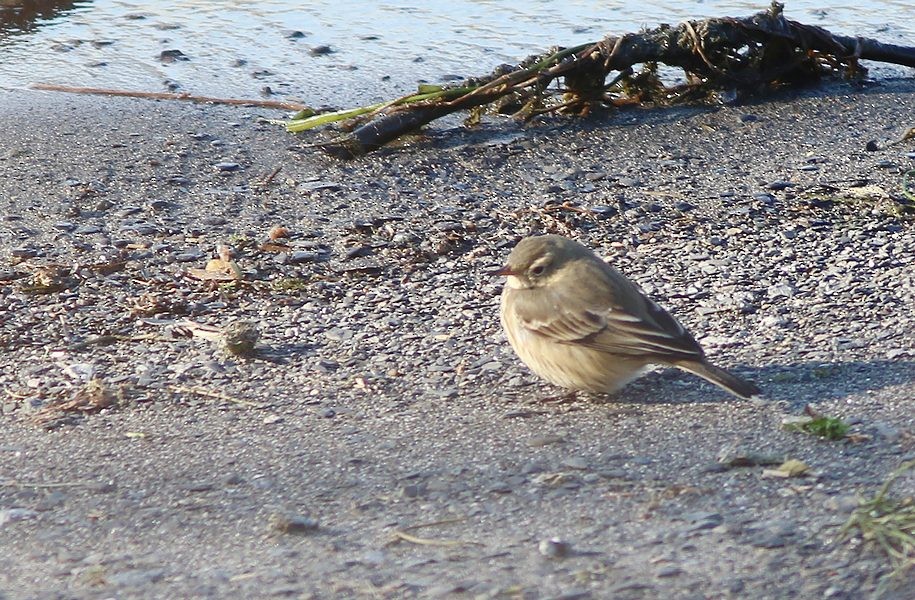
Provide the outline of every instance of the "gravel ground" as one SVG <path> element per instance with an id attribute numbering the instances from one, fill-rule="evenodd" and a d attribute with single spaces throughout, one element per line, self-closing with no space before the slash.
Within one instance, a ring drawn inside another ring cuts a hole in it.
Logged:
<path id="1" fill-rule="evenodd" d="M 915 141 L 886 146 L 915 123 L 915 82 L 887 81 L 865 87 L 840 85 L 735 108 L 622 111 L 609 119 L 530 126 L 495 121 L 471 132 L 441 124 L 409 144 L 353 162 L 335 162 L 259 118 L 262 110 L 17 92 L 0 95 L 0 408 L 0 598 L 452 597 L 485 598 L 864 598 L 872 596 L 890 563 L 866 544 L 836 541 L 838 528 L 902 461 L 915 458 L 915 264 L 914 210 L 903 203 L 902 173 L 915 167 Z M 765 402 L 740 401 L 688 374 L 670 370 L 653 372 L 616 395 L 549 403 L 558 390 L 536 380 L 512 354 L 497 322 L 499 282 L 488 276 L 520 236 L 547 231 L 568 234 L 599 250 L 691 328 L 715 362 L 761 384 Z M 780 427 L 807 407 L 851 422 L 851 438 L 831 442 Z M 255 322 L 261 337 L 253 356 L 232 356 L 198 326 L 222 327 L 240 320 Z M 736 467 L 721 461 L 733 455 L 800 459 L 811 468 L 806 477 L 771 477 L 764 466 Z M 228 246 L 241 281 L 220 282 L 216 259 L 219 245 Z M 910 598 L 915 584 L 903 575 L 882 597 Z M 897 493 L 912 494 L 915 476 L 898 481 Z"/>

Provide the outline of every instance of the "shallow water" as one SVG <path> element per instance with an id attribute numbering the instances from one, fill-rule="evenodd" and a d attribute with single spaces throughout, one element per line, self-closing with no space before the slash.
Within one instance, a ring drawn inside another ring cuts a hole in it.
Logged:
<path id="1" fill-rule="evenodd" d="M 746 16 L 766 7 L 766 2 L 673 0 L 657 2 L 567 0 L 560 2 L 545 0 L 485 0 L 297 1 L 189 0 L 179 1 L 107 0 L 63 2 L 0 0 L 0 89 L 24 87 L 35 82 L 154 91 L 177 91 L 218 96 L 295 98 L 316 106 L 374 101 L 413 91 L 418 82 L 440 82 L 488 73 L 499 63 L 513 63 L 555 45 L 569 46 L 664 23 L 713 16 Z M 812 0 L 787 1 L 787 17 L 843 34 L 853 34 L 905 45 L 915 45 L 915 4 L 908 0 L 842 1 L 825 10 Z M 915 76 L 915 69 L 878 66 L 871 74 Z M 162 61 L 161 52 L 178 49 L 186 60 Z M 321 47 L 329 47 L 330 53 L 314 52 Z"/>

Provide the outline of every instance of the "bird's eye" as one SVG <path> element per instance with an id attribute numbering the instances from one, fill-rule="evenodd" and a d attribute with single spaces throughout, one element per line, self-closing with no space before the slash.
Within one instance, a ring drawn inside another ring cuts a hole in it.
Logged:
<path id="1" fill-rule="evenodd" d="M 542 265 L 536 265 L 532 267 L 531 267 L 530 271 L 532 275 L 537 276 L 539 276 L 543 274 L 546 268 Z"/>

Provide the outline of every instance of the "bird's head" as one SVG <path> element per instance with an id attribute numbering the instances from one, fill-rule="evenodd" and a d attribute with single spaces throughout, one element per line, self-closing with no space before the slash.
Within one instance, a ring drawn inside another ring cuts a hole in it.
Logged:
<path id="1" fill-rule="evenodd" d="M 506 265 L 491 274 L 508 277 L 507 284 L 514 289 L 528 289 L 546 286 L 555 279 L 563 267 L 571 261 L 588 255 L 589 251 L 579 243 L 559 235 L 545 235 L 524 238 L 511 251 Z"/>

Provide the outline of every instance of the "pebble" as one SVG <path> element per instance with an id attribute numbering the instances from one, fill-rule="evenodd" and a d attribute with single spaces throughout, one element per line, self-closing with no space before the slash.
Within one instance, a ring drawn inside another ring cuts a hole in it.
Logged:
<path id="1" fill-rule="evenodd" d="M 584 458 L 578 457 L 574 457 L 572 458 L 564 459 L 561 463 L 562 466 L 572 469 L 579 470 L 588 470 L 589 468 L 588 462 Z"/>
<path id="2" fill-rule="evenodd" d="M 210 481 L 200 481 L 196 482 L 192 482 L 181 486 L 184 490 L 192 492 L 200 492 L 211 491 L 216 487 L 214 483 Z"/>
<path id="3" fill-rule="evenodd" d="M 321 260 L 321 255 L 317 252 L 301 250 L 297 250 L 285 255 L 286 261 L 290 264 L 296 264 L 317 262 Z"/>
<path id="4" fill-rule="evenodd" d="M 767 294 L 770 299 L 774 299 L 784 297 L 792 297 L 796 295 L 797 291 L 792 285 L 785 283 L 770 285 L 767 289 Z"/>
<path id="5" fill-rule="evenodd" d="M 198 248 L 196 248 L 175 255 L 174 258 L 177 262 L 196 262 L 202 260 L 206 256 L 204 252 Z"/>
<path id="6" fill-rule="evenodd" d="M 783 190 L 796 185 L 796 184 L 791 182 L 785 181 L 773 181 L 766 186 L 769 190 L 778 191 Z"/>
<path id="7" fill-rule="evenodd" d="M 231 172 L 238 171 L 241 167 L 240 163 L 234 162 L 225 161 L 214 164 L 214 169 L 218 171 L 225 172 Z"/>
<path id="8" fill-rule="evenodd" d="M 607 205 L 594 205 L 589 208 L 590 211 L 596 215 L 601 218 L 609 218 L 617 215 L 619 212 L 617 208 Z"/>
<path id="9" fill-rule="evenodd" d="M 550 558 L 566 558 L 570 553 L 573 547 L 569 543 L 558 538 L 542 539 L 538 545 L 538 549 L 541 555 Z"/>
<path id="10" fill-rule="evenodd" d="M 24 259 L 34 258 L 39 255 L 39 251 L 32 248 L 19 247 L 10 249 L 10 255 L 15 258 Z"/>
<path id="11" fill-rule="evenodd" d="M 170 50 L 165 50 L 160 53 L 159 58 L 160 62 L 166 64 L 173 63 L 179 61 L 188 61 L 189 57 L 184 54 L 184 53 L 177 49 L 168 49 Z"/>
<path id="12" fill-rule="evenodd" d="M 796 533 L 795 529 L 785 524 L 775 524 L 758 531 L 751 533 L 748 541 L 750 545 L 760 548 L 770 549 L 783 547 L 789 543 Z"/>
<path id="13" fill-rule="evenodd" d="M 844 514 L 848 514 L 857 509 L 860 504 L 858 496 L 851 494 L 842 494 L 844 495 L 832 496 L 826 499 L 824 506 L 829 510 Z"/>
<path id="14" fill-rule="evenodd" d="M 564 440 L 562 436 L 557 435 L 547 434 L 548 435 L 536 436 L 528 440 L 528 444 L 533 447 L 541 447 L 553 444 L 562 443 Z"/>
<path id="15" fill-rule="evenodd" d="M 268 525 L 269 529 L 285 534 L 307 534 L 312 533 L 318 530 L 320 526 L 317 520 L 309 516 L 301 514 L 282 512 L 276 512 L 268 515 Z"/>
<path id="16" fill-rule="evenodd" d="M 0 527 L 12 523 L 19 521 L 29 520 L 37 517 L 39 513 L 34 510 L 23 508 L 12 508 L 0 510 Z"/>
<path id="17" fill-rule="evenodd" d="M 346 341 L 352 339 L 354 332 L 351 330 L 338 327 L 334 327 L 324 332 L 324 336 L 328 339 L 334 341 Z"/>

